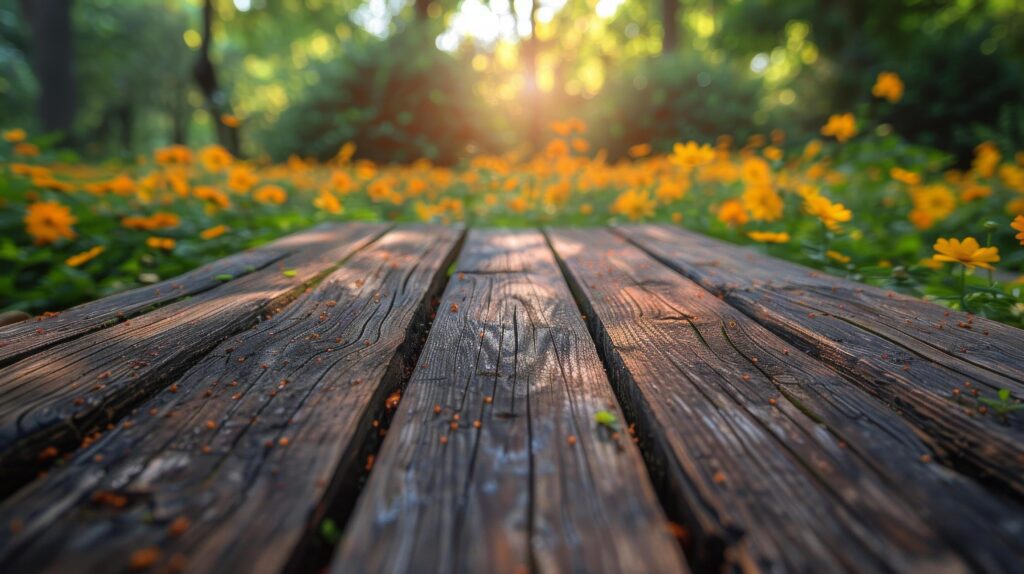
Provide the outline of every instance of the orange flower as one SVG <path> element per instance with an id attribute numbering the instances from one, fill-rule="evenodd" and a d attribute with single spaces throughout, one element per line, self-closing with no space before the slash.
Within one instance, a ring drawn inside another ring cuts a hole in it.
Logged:
<path id="1" fill-rule="evenodd" d="M 313 200 L 314 206 L 322 210 L 332 214 L 337 214 L 342 213 L 344 209 L 341 202 L 338 198 L 328 191 L 322 191 L 318 197 Z"/>
<path id="2" fill-rule="evenodd" d="M 29 205 L 24 221 L 27 233 L 33 237 L 36 244 L 41 245 L 51 244 L 62 238 L 67 239 L 74 239 L 76 235 L 72 227 L 77 222 L 77 218 L 73 215 L 68 207 L 56 202 L 38 202 Z"/>
<path id="3" fill-rule="evenodd" d="M 211 145 L 204 148 L 200 151 L 200 158 L 205 170 L 211 173 L 219 173 L 231 165 L 233 158 L 230 152 L 218 145 Z"/>
<path id="4" fill-rule="evenodd" d="M 233 115 L 225 113 L 220 116 L 220 122 L 224 125 L 231 128 L 236 128 L 240 126 L 240 119 Z"/>
<path id="5" fill-rule="evenodd" d="M 652 148 L 650 144 L 643 143 L 631 146 L 628 150 L 628 155 L 633 158 L 641 158 L 650 155 Z"/>
<path id="6" fill-rule="evenodd" d="M 173 250 L 176 245 L 175 239 L 171 238 L 153 236 L 147 237 L 146 244 L 148 248 L 169 251 Z"/>
<path id="7" fill-rule="evenodd" d="M 7 130 L 8 131 L 3 132 L 3 139 L 10 143 L 19 143 L 24 141 L 27 137 L 25 130 L 18 128 Z"/>
<path id="8" fill-rule="evenodd" d="M 261 187 L 253 194 L 253 198 L 258 202 L 266 204 L 271 204 L 282 205 L 287 199 L 287 194 L 284 189 L 277 185 L 269 184 Z"/>
<path id="9" fill-rule="evenodd" d="M 968 237 L 963 240 L 953 238 L 949 239 L 941 238 L 937 240 L 934 246 L 936 254 L 932 256 L 933 261 L 959 263 L 968 268 L 980 267 L 989 270 L 993 269 L 991 263 L 995 263 L 1000 260 L 997 247 L 981 247 L 977 240 L 972 237 Z"/>
<path id="10" fill-rule="evenodd" d="M 66 259 L 65 263 L 69 266 L 74 267 L 78 267 L 92 260 L 102 253 L 106 249 L 102 246 L 96 246 L 86 251 L 76 254 Z"/>
<path id="11" fill-rule="evenodd" d="M 14 154 L 26 157 L 34 157 L 40 155 L 40 148 L 34 144 L 26 142 L 15 144 L 14 149 Z"/>
<path id="12" fill-rule="evenodd" d="M 900 77 L 895 73 L 886 71 L 879 74 L 872 89 L 872 93 L 875 97 L 885 99 L 892 103 L 898 102 L 902 98 L 904 90 L 904 84 Z"/>
<path id="13" fill-rule="evenodd" d="M 820 130 L 822 135 L 835 137 L 840 142 L 844 142 L 856 135 L 857 131 L 856 122 L 852 114 L 848 113 L 839 115 L 831 115 L 827 123 Z"/>
<path id="14" fill-rule="evenodd" d="M 224 225 L 218 225 L 213 227 L 206 229 L 200 232 L 200 238 L 204 240 L 211 240 L 215 238 L 219 237 L 228 231 L 228 227 Z"/>
<path id="15" fill-rule="evenodd" d="M 719 208 L 717 214 L 718 220 L 728 225 L 737 227 L 745 225 L 749 220 L 749 216 L 746 211 L 741 202 L 735 199 L 731 199 L 724 202 Z"/>

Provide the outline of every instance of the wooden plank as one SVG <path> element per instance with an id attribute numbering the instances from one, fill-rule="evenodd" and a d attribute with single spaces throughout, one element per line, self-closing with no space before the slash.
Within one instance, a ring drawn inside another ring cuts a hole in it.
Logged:
<path id="1" fill-rule="evenodd" d="M 384 232 L 385 225 L 349 224 L 326 229 L 304 236 L 304 248 L 270 266 L 193 297 L 43 351 L 0 370 L 0 464 L 6 470 L 0 478 L 0 493 L 8 494 L 56 458 L 114 422 L 135 405 L 157 392 L 223 339 L 258 322 L 305 289 L 306 282 L 314 280 Z"/>
<path id="2" fill-rule="evenodd" d="M 624 431 L 617 437 L 595 423 L 594 414 L 603 410 L 619 412 L 592 341 L 540 232 L 472 231 L 444 296 L 423 352 L 332 566 L 334 572 L 524 572 L 676 572 L 684 569 L 676 542 L 670 537 L 637 450 Z"/>
<path id="3" fill-rule="evenodd" d="M 616 231 L 677 271 L 728 302 L 793 345 L 841 371 L 858 386 L 899 412 L 932 442 L 942 462 L 955 466 L 1020 497 L 1024 494 L 1024 417 L 1013 415 L 1004 420 L 992 413 L 982 414 L 969 392 L 976 388 L 984 396 L 994 397 L 995 389 L 1007 388 L 1017 397 L 1024 396 L 1024 387 L 1015 374 L 1024 364 L 1019 358 L 1024 348 L 1024 332 L 1003 325 L 793 265 L 671 227 L 633 226 L 620 228 Z M 961 348 L 953 348 L 945 337 L 951 331 L 963 341 Z"/>
<path id="4" fill-rule="evenodd" d="M 854 559 L 833 555 L 868 550 L 886 560 L 883 569 L 921 568 L 940 560 L 943 568 L 975 568 L 990 572 L 1013 572 L 1024 558 L 1022 507 L 987 493 L 978 485 L 927 459 L 932 450 L 906 421 L 823 364 L 798 351 L 743 314 L 609 231 L 550 231 L 549 236 L 582 302 L 614 373 L 642 424 L 667 459 L 681 461 L 662 464 L 670 489 L 679 494 L 702 538 L 721 538 L 728 527 L 746 532 L 737 544 L 742 551 L 724 554 L 730 562 L 780 565 L 797 570 L 833 570 L 829 561 L 851 564 Z M 765 460 L 759 464 L 798 475 L 794 478 L 764 471 L 747 457 Z M 728 464 L 737 470 L 724 470 L 720 485 L 713 478 L 718 466 Z M 749 500 L 736 495 L 736 491 L 772 493 Z M 957 551 L 964 559 L 950 558 L 948 548 Z M 887 558 L 895 550 L 899 563 Z M 685 403 L 673 410 L 674 399 Z"/>
<path id="5" fill-rule="evenodd" d="M 263 246 L 215 261 L 177 277 L 148 286 L 142 287 L 83 304 L 55 314 L 49 314 L 0 329 L 0 368 L 48 347 L 121 322 L 171 302 L 207 291 L 222 284 L 222 278 L 229 276 L 236 278 L 264 268 L 302 249 L 310 239 L 323 231 L 327 226 L 321 226 L 314 229 L 290 235 Z"/>
<path id="6" fill-rule="evenodd" d="M 0 561 L 14 571 L 123 571 L 138 550 L 155 549 L 153 571 L 184 566 L 195 572 L 278 572 L 296 567 L 306 555 L 327 509 L 338 496 L 348 496 L 344 482 L 363 466 L 362 446 L 377 432 L 372 422 L 412 365 L 412 350 L 425 326 L 430 297 L 438 293 L 462 232 L 456 228 L 399 228 L 351 258 L 311 292 L 268 321 L 221 344 L 175 383 L 175 392 L 162 392 L 130 418 L 134 425 L 113 431 L 57 471 L 24 489 L 0 509 L 3 525 L 18 519 L 23 526 L 19 535 L 0 534 Z"/>

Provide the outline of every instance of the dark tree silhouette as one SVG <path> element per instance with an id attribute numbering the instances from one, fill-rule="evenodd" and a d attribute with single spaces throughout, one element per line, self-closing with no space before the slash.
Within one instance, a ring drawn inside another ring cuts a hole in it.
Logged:
<path id="1" fill-rule="evenodd" d="M 207 106 L 214 119 L 219 143 L 238 157 L 240 150 L 240 140 L 238 127 L 226 125 L 221 119 L 225 114 L 231 114 L 231 108 L 228 96 L 219 85 L 215 68 L 209 54 L 212 41 L 212 24 L 214 13 L 212 0 L 205 0 L 203 8 L 203 27 L 201 44 L 198 57 L 193 69 L 193 75 L 207 102 Z"/>
<path id="2" fill-rule="evenodd" d="M 41 128 L 46 132 L 57 132 L 69 139 L 76 111 L 76 90 L 74 72 L 74 56 L 71 15 L 72 0 L 21 0 L 21 8 L 32 33 L 32 68 L 40 87 L 38 102 L 38 115 Z"/>

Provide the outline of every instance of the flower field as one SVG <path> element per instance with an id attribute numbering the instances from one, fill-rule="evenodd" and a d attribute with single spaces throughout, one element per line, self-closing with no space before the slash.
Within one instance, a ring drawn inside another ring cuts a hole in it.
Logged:
<path id="1" fill-rule="evenodd" d="M 320 163 L 293 157 L 281 164 L 236 159 L 221 147 L 166 147 L 131 164 L 87 165 L 66 161 L 20 129 L 6 130 L 0 153 L 0 310 L 54 311 L 122 289 L 159 281 L 211 260 L 326 220 L 422 221 L 487 226 L 584 225 L 639 221 L 677 224 L 733 242 L 755 244 L 772 255 L 936 301 L 1016 325 L 1024 324 L 1024 154 L 980 142 L 969 170 L 951 169 L 949 160 L 937 151 L 910 145 L 866 117 L 838 113 L 821 128 L 821 138 L 793 146 L 780 130 L 738 142 L 724 135 L 714 144 L 678 143 L 670 153 L 657 155 L 645 143 L 631 146 L 628 158 L 612 161 L 588 144 L 586 123 L 573 119 L 551 125 L 551 139 L 541 154 L 474 157 L 455 167 L 439 167 L 424 161 L 384 166 L 360 159 L 354 145 L 346 144 L 332 160 Z M 883 74 L 874 88 L 875 97 L 891 100 L 903 92 L 899 79 Z"/>

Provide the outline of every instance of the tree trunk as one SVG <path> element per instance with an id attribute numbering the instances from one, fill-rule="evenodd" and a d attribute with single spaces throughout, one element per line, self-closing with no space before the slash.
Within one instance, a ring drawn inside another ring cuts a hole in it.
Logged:
<path id="1" fill-rule="evenodd" d="M 675 51 L 679 44 L 679 38 L 680 26 L 678 14 L 679 10 L 679 0 L 662 0 L 662 23 L 664 32 L 662 46 L 662 54 L 669 54 Z"/>
<path id="2" fill-rule="evenodd" d="M 202 40 L 198 57 L 193 69 L 194 77 L 207 102 L 208 109 L 213 118 L 219 143 L 237 157 L 240 151 L 238 128 L 225 125 L 221 120 L 221 116 L 232 113 L 228 95 L 219 87 L 214 66 L 209 56 L 210 48 L 212 41 L 212 21 L 214 17 L 212 0 L 205 0 L 203 8 L 203 27 Z"/>
<path id="3" fill-rule="evenodd" d="M 528 121 L 528 136 L 530 144 L 536 152 L 541 148 L 543 134 L 542 129 L 541 106 L 541 97 L 538 78 L 539 41 L 537 37 L 537 32 L 539 0 L 533 0 L 531 4 L 530 17 L 531 28 L 529 37 L 523 41 L 523 60 L 526 76 L 526 93 Z"/>
<path id="4" fill-rule="evenodd" d="M 23 13 L 32 30 L 33 70 L 40 87 L 38 110 L 40 125 L 44 132 L 58 132 L 65 138 L 69 138 L 73 124 L 76 108 L 76 94 L 74 72 L 71 12 L 72 0 L 22 0 L 21 4 Z"/>
<path id="5" fill-rule="evenodd" d="M 429 16 L 428 11 L 430 3 L 430 0 L 415 0 L 414 5 L 415 13 L 418 20 L 423 21 L 427 20 Z"/>

